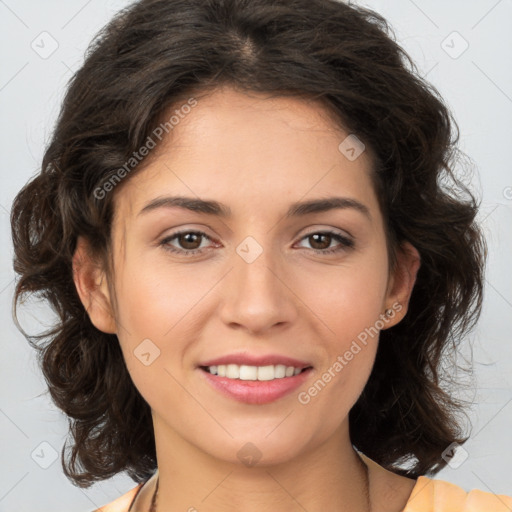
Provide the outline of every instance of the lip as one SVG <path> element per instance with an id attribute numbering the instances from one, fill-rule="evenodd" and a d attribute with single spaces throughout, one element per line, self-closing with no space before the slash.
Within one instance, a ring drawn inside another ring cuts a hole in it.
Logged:
<path id="1" fill-rule="evenodd" d="M 224 395 L 243 403 L 250 404 L 264 404 L 272 402 L 281 398 L 291 393 L 307 380 L 314 369 L 309 367 L 297 375 L 291 377 L 279 378 L 269 381 L 260 381 L 232 379 L 211 374 L 206 369 L 198 368 L 200 373 L 212 387 Z M 291 364 L 288 366 L 295 366 L 295 364 Z M 209 364 L 207 366 L 213 366 Z"/>
<path id="2" fill-rule="evenodd" d="M 281 364 L 287 366 L 291 366 L 302 369 L 313 365 L 310 363 L 286 356 L 277 354 L 257 355 L 253 355 L 245 353 L 233 353 L 200 363 L 197 367 L 206 366 L 214 366 L 230 364 L 253 366 L 260 366 L 277 365 Z"/>

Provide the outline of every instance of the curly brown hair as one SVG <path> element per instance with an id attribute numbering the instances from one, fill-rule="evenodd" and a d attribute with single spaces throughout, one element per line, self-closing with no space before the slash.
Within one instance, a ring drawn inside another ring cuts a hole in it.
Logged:
<path id="1" fill-rule="evenodd" d="M 371 10 L 331 0 L 142 0 L 121 11 L 98 35 L 90 45 L 83 65 L 71 79 L 51 140 L 46 149 L 40 172 L 23 187 L 14 200 L 11 216 L 15 270 L 18 275 L 14 300 L 15 323 L 17 305 L 26 294 L 34 293 L 48 301 L 60 319 L 49 331 L 27 338 L 36 349 L 54 403 L 68 415 L 73 442 L 69 456 L 63 448 L 62 461 L 66 475 L 82 488 L 126 470 L 135 481 L 144 481 L 157 468 L 151 410 L 132 383 L 116 336 L 99 331 L 91 322 L 74 286 L 72 260 L 78 237 L 83 235 L 108 268 L 114 193 L 101 197 L 94 191 L 111 179 L 148 137 L 165 112 L 193 93 L 207 92 L 224 83 L 246 90 L 321 100 L 344 128 L 357 135 L 372 152 L 373 178 L 385 221 L 391 255 L 406 240 L 419 250 L 422 262 L 405 319 L 382 333 L 374 367 L 364 391 L 350 413 L 350 435 L 355 447 L 386 468 L 409 477 L 435 473 L 446 464 L 440 454 L 453 442 L 464 442 L 458 415 L 462 405 L 442 388 L 441 365 L 448 350 L 454 351 L 480 315 L 486 245 L 476 221 L 477 199 L 453 173 L 459 158 L 457 123 L 435 88 L 423 80 L 384 18 Z M 132 171 L 131 176 L 143 168 L 147 158 Z"/>

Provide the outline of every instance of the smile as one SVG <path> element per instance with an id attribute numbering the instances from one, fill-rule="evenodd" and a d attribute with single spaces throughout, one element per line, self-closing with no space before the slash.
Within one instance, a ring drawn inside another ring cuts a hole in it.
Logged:
<path id="1" fill-rule="evenodd" d="M 225 396 L 247 404 L 263 404 L 272 402 L 287 395 L 303 384 L 312 372 L 312 367 L 303 368 L 287 367 L 283 365 L 253 366 L 229 364 L 225 365 L 198 367 L 208 384 Z"/>
<path id="2" fill-rule="evenodd" d="M 267 381 L 282 378 L 291 377 L 300 373 L 305 368 L 300 368 L 291 366 L 279 365 L 253 366 L 245 365 L 228 364 L 226 365 L 222 365 L 205 367 L 211 374 L 232 379 Z"/>

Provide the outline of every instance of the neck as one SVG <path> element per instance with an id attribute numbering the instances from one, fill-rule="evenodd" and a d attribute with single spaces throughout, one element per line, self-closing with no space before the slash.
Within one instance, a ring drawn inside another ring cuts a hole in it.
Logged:
<path id="1" fill-rule="evenodd" d="M 367 468 L 351 446 L 346 428 L 341 430 L 324 443 L 285 462 L 262 465 L 246 465 L 236 458 L 233 462 L 215 458 L 166 430 L 164 435 L 160 435 L 159 424 L 155 421 L 155 431 L 157 442 L 158 478 L 157 511 L 178 510 L 209 512 L 260 512 L 264 510 L 335 510 L 339 512 L 368 512 L 370 498 Z M 150 512 L 148 507 L 143 512 Z"/>

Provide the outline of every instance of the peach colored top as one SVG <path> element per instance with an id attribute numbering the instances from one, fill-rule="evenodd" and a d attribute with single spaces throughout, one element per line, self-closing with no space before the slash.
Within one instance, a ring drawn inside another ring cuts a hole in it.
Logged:
<path id="1" fill-rule="evenodd" d="M 473 490 L 468 493 L 456 485 L 445 481 L 431 479 L 420 475 L 407 503 L 402 512 L 512 512 L 512 497 L 477 490 Z M 128 512 L 137 494 L 143 486 L 142 483 L 113 502 L 93 512 Z"/>

